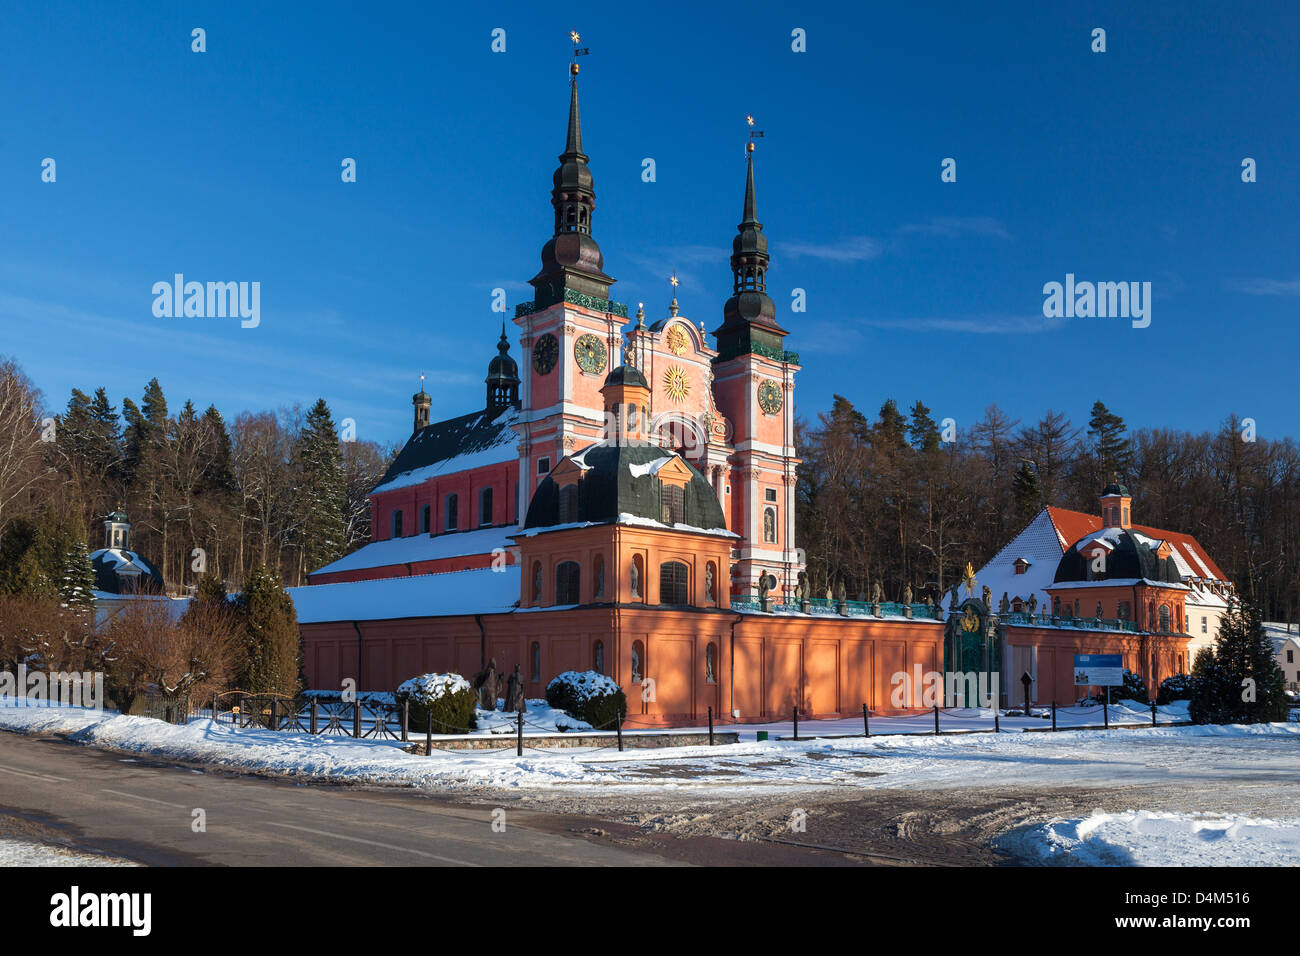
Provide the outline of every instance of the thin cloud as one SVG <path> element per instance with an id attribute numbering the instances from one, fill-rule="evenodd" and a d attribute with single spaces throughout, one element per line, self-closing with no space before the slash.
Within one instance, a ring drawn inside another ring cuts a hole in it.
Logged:
<path id="1" fill-rule="evenodd" d="M 1263 278 L 1247 278 L 1243 279 L 1230 279 L 1226 284 L 1228 289 L 1249 295 L 1262 296 L 1300 296 L 1300 280 L 1283 280 Z"/>
<path id="2" fill-rule="evenodd" d="M 879 257 L 883 251 L 883 244 L 874 238 L 864 236 L 856 236 L 825 243 L 795 242 L 782 242 L 777 244 L 778 250 L 784 255 L 794 258 L 806 257 L 835 262 L 856 262 L 867 261 Z"/>
<path id="3" fill-rule="evenodd" d="M 1011 235 L 1003 223 L 993 217 L 934 217 L 923 223 L 906 224 L 901 227 L 900 232 L 948 238 L 955 238 L 965 235 L 1010 239 Z"/>

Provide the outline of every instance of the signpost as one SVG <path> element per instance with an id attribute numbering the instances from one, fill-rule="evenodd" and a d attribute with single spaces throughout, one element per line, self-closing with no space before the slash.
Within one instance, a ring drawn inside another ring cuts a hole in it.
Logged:
<path id="1" fill-rule="evenodd" d="M 1108 711 L 1109 701 L 1109 687 L 1114 686 L 1123 686 L 1123 666 L 1122 655 L 1114 654 L 1074 655 L 1074 686 L 1106 686 L 1106 696 L 1103 713 L 1105 727 L 1109 727 Z"/>

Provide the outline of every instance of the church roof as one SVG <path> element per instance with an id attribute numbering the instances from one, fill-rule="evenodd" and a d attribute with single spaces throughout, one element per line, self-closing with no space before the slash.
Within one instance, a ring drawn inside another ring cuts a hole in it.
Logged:
<path id="1" fill-rule="evenodd" d="M 309 585 L 287 589 L 300 624 L 340 621 L 388 620 L 414 617 L 509 613 L 518 602 L 520 583 L 519 566 L 511 565 L 498 569 L 491 568 L 353 582 Z"/>
<path id="2" fill-rule="evenodd" d="M 659 472 L 671 463 L 674 468 L 685 466 L 691 476 L 684 489 L 682 521 L 675 527 L 707 531 L 726 530 L 726 521 L 714 490 L 705 477 L 680 455 L 659 446 L 647 444 L 598 443 L 590 446 L 568 459 L 582 471 L 579 483 L 578 514 L 570 520 L 574 523 L 596 523 L 605 522 L 662 524 L 664 509 Z M 526 530 L 548 528 L 560 524 L 559 486 L 549 474 L 539 486 L 531 501 L 524 525 Z"/>
<path id="3" fill-rule="evenodd" d="M 411 436 L 372 494 L 421 483 L 429 478 L 487 465 L 507 462 L 518 458 L 517 436 L 510 426 L 517 420 L 519 412 L 511 405 L 493 414 L 485 410 L 429 424 Z"/>
<path id="4" fill-rule="evenodd" d="M 100 549 L 90 554 L 90 559 L 95 578 L 94 590 L 115 594 L 121 594 L 134 590 L 143 593 L 164 593 L 165 585 L 161 573 L 136 552 L 119 549 Z M 124 587 L 124 581 L 135 581 L 131 587 Z"/>
<path id="5" fill-rule="evenodd" d="M 1059 562 L 1053 579 L 1054 583 L 1098 581 L 1126 582 L 1137 579 L 1153 582 L 1181 584 L 1181 574 L 1172 556 L 1172 548 L 1169 557 L 1159 558 L 1158 550 L 1163 541 L 1154 539 L 1138 531 L 1115 527 L 1108 527 L 1086 534 L 1064 552 Z M 1092 560 L 1085 551 L 1095 550 L 1094 545 L 1102 547 L 1106 552 L 1103 572 L 1092 570 Z"/>

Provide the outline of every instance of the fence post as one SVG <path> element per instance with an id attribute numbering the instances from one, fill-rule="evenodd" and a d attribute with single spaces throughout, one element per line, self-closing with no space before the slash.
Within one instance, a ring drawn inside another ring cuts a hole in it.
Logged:
<path id="1" fill-rule="evenodd" d="M 869 721 L 869 713 L 867 704 L 863 703 L 862 707 L 864 726 L 864 736 L 870 738 Z"/>
<path id="2" fill-rule="evenodd" d="M 359 698 L 355 698 L 353 702 L 353 738 L 360 738 L 361 734 L 361 703 Z"/>
<path id="3" fill-rule="evenodd" d="M 310 718 L 310 734 L 315 736 L 318 732 L 318 724 L 319 702 L 317 697 L 313 696 L 311 701 Z"/>
<path id="4" fill-rule="evenodd" d="M 799 740 L 798 729 L 798 710 L 797 705 L 793 708 L 793 738 L 796 742 Z"/>
<path id="5" fill-rule="evenodd" d="M 994 729 L 995 733 L 1000 733 L 1000 713 L 999 709 L 996 705 L 993 707 L 994 713 L 994 722 L 995 726 Z"/>
<path id="6" fill-rule="evenodd" d="M 401 722 L 402 720 L 401 737 L 402 742 L 408 742 L 409 699 L 405 698 L 402 703 Z"/>
<path id="7" fill-rule="evenodd" d="M 1109 704 L 1108 699 L 1103 703 L 1104 723 L 1104 729 L 1109 729 L 1108 708 Z M 1107 690 L 1107 698 L 1108 696 L 1108 688 Z"/>
<path id="8" fill-rule="evenodd" d="M 278 730 L 278 698 L 273 697 L 271 702 L 270 715 L 270 730 L 274 731 Z"/>
<path id="9" fill-rule="evenodd" d="M 624 749 L 623 740 L 621 729 L 622 714 L 621 711 L 616 710 L 615 724 L 618 749 L 621 753 Z"/>
<path id="10" fill-rule="evenodd" d="M 523 757 L 523 711 L 517 713 L 517 756 Z"/>
<path id="11" fill-rule="evenodd" d="M 432 735 L 433 725 L 432 708 L 427 709 L 426 742 L 426 756 L 431 756 L 432 750 Z"/>
<path id="12" fill-rule="evenodd" d="M 1054 699 L 1052 702 L 1052 730 L 1057 731 L 1057 704 Z"/>
<path id="13" fill-rule="evenodd" d="M 711 704 L 708 709 L 709 746 L 714 746 L 714 735 L 713 712 Z"/>
<path id="14" fill-rule="evenodd" d="M 217 721 L 218 709 L 218 696 L 214 693 L 212 700 L 212 708 L 211 715 L 214 725 Z"/>
<path id="15" fill-rule="evenodd" d="M 1157 706 L 1155 700 L 1150 702 L 1151 709 L 1152 727 L 1157 727 Z"/>
<path id="16" fill-rule="evenodd" d="M 940 734 L 940 712 L 937 702 L 934 706 L 934 724 L 935 728 L 934 732 L 936 736 Z"/>

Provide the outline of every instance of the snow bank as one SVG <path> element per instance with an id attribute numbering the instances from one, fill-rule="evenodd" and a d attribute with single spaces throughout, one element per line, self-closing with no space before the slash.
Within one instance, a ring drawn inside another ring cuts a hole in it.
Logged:
<path id="1" fill-rule="evenodd" d="M 998 841 L 998 846 L 1026 862 L 1092 866 L 1294 866 L 1300 863 L 1300 819 L 1274 820 L 1228 815 L 1135 811 L 1109 813 L 1097 811 L 1084 818 L 1056 820 L 1012 833 Z"/>

